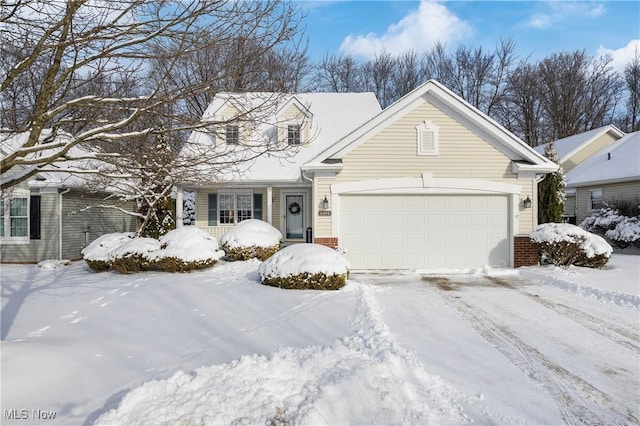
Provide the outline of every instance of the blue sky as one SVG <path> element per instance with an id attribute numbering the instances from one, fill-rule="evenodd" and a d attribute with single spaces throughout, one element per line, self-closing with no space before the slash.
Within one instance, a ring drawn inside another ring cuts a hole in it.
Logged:
<path id="1" fill-rule="evenodd" d="M 454 48 L 460 44 L 476 47 L 480 46 L 493 49 L 501 38 L 511 37 L 516 41 L 518 53 L 524 57 L 529 55 L 535 60 L 556 52 L 586 49 L 587 53 L 594 55 L 609 53 L 614 56 L 616 68 L 622 67 L 633 54 L 636 47 L 640 50 L 640 5 L 638 1 L 471 1 L 342 1 L 321 0 L 301 2 L 308 15 L 305 21 L 310 42 L 309 53 L 314 60 L 320 58 L 326 53 L 349 53 L 363 59 L 371 57 L 383 46 L 393 53 L 400 53 L 409 49 L 420 51 L 428 50 L 437 39 Z"/>

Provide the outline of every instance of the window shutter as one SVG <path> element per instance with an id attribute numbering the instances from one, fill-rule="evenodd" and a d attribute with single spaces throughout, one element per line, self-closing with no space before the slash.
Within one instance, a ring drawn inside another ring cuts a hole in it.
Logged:
<path id="1" fill-rule="evenodd" d="M 256 219 L 262 220 L 262 194 L 260 193 L 254 193 L 253 196 L 253 218 Z"/>
<path id="2" fill-rule="evenodd" d="M 29 225 L 30 227 L 30 239 L 41 239 L 41 196 L 37 195 L 31 195 L 30 198 Z"/>
<path id="3" fill-rule="evenodd" d="M 208 226 L 217 226 L 217 193 L 208 193 Z"/>

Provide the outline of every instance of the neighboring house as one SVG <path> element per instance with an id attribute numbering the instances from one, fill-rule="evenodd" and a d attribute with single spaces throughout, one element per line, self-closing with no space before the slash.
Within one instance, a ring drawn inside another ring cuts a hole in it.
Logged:
<path id="1" fill-rule="evenodd" d="M 640 202 L 640 132 L 635 132 L 624 136 L 612 144 L 594 154 L 566 173 L 567 191 L 575 195 L 576 218 L 578 225 L 594 211 L 604 207 L 606 201 L 621 200 Z"/>
<path id="2" fill-rule="evenodd" d="M 311 228 L 314 242 L 344 249 L 353 269 L 409 269 L 464 268 L 485 266 L 508 267 L 522 265 L 519 246 L 527 251 L 528 234 L 536 224 L 537 180 L 557 167 L 498 124 L 436 81 L 428 81 L 381 112 L 371 94 L 305 94 L 291 96 L 292 105 L 304 105 L 312 119 L 308 121 L 318 134 L 290 162 L 274 163 L 268 158 L 258 160 L 246 178 L 228 184 L 183 188 L 196 191 L 196 225 L 219 237 L 237 221 L 250 217 L 264 219 L 282 231 L 285 243 L 305 242 L 307 226 Z M 361 108 L 349 107 L 347 100 L 364 102 Z M 333 124 L 343 127 L 341 132 L 334 131 Z"/>
<path id="3" fill-rule="evenodd" d="M 560 160 L 560 164 L 565 175 L 593 155 L 610 146 L 625 135 L 623 132 L 613 125 L 608 125 L 599 128 L 554 141 L 554 144 Z M 564 204 L 563 221 L 576 224 L 576 213 L 577 209 L 576 200 L 576 196 L 574 188 L 567 187 L 565 191 L 566 198 Z M 546 144 L 533 148 L 538 152 L 544 155 Z"/>
<path id="4" fill-rule="evenodd" d="M 135 231 L 136 222 L 134 217 L 111 208 L 91 207 L 109 203 L 103 199 L 110 194 L 92 192 L 84 188 L 84 180 L 65 171 L 62 163 L 59 171 L 40 172 L 28 181 L 20 184 L 3 193 L 0 199 L 0 263 L 33 263 L 48 259 L 80 259 L 82 248 L 99 236 L 111 232 Z M 4 157 L 13 149 L 22 145 L 27 134 L 5 134 L 0 134 L 0 147 Z M 17 171 L 10 170 L 2 175 L 9 175 Z"/>

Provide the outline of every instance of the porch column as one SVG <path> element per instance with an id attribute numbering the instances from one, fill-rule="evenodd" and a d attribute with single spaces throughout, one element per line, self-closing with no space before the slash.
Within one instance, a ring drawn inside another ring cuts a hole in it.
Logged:
<path id="1" fill-rule="evenodd" d="M 267 190 L 267 222 L 272 225 L 272 212 L 273 206 L 272 187 L 268 185 Z"/>
<path id="2" fill-rule="evenodd" d="M 181 228 L 183 225 L 183 188 L 181 187 L 177 187 L 176 190 L 176 228 Z"/>

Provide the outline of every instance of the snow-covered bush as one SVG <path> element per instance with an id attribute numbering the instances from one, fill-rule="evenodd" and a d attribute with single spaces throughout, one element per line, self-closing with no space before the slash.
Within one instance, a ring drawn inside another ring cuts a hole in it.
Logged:
<path id="1" fill-rule="evenodd" d="M 346 258 L 335 250 L 322 245 L 305 243 L 290 245 L 276 253 L 259 266 L 259 273 L 263 284 L 281 288 L 295 289 L 337 290 L 345 285 L 350 265 Z"/>
<path id="2" fill-rule="evenodd" d="M 105 234 L 97 238 L 82 250 L 83 257 L 89 267 L 96 272 L 106 271 L 111 269 L 111 252 L 135 237 L 135 234 L 131 232 L 125 233 L 113 233 Z"/>
<path id="3" fill-rule="evenodd" d="M 83 250 L 84 259 L 92 270 L 98 272 L 112 269 L 121 273 L 129 273 L 147 270 L 161 270 L 169 272 L 182 272 L 206 268 L 211 266 L 224 256 L 224 252 L 218 249 L 218 244 L 216 239 L 200 229 L 190 226 L 170 231 L 158 240 L 153 238 L 136 238 L 134 233 L 121 233 L 107 234 L 97 239 Z"/>
<path id="4" fill-rule="evenodd" d="M 195 201 L 195 193 L 193 192 L 185 191 L 183 194 L 183 225 L 195 225 L 195 212 L 196 208 Z"/>
<path id="5" fill-rule="evenodd" d="M 531 233 L 530 238 L 539 245 L 542 254 L 547 260 L 555 265 L 566 267 L 572 265 L 601 268 L 608 262 L 612 252 L 612 247 L 601 237 L 572 224 L 560 223 L 546 223 L 536 227 Z"/>
<path id="6" fill-rule="evenodd" d="M 111 259 L 111 268 L 116 271 L 122 273 L 131 273 L 138 272 L 149 269 L 150 264 L 146 257 L 150 252 L 154 252 L 160 250 L 160 242 L 153 238 L 141 237 L 139 238 L 134 238 L 128 241 L 111 251 L 110 255 Z"/>
<path id="7" fill-rule="evenodd" d="M 593 213 L 582 221 L 579 226 L 587 231 L 597 233 L 604 233 L 615 228 L 617 224 L 624 220 L 624 216 L 617 210 L 610 207 L 605 207 Z"/>
<path id="8" fill-rule="evenodd" d="M 224 252 L 219 249 L 217 240 L 206 232 L 194 226 L 187 226 L 170 231 L 159 239 L 160 249 L 152 252 L 147 253 L 143 256 L 152 266 L 168 272 L 184 272 L 206 268 L 211 266 L 224 256 Z"/>
<path id="9" fill-rule="evenodd" d="M 637 217 L 624 217 L 622 221 L 618 222 L 615 228 L 607 231 L 604 235 L 617 246 L 624 249 L 630 245 L 640 248 L 640 219 Z"/>
<path id="10" fill-rule="evenodd" d="M 281 245 L 282 235 L 280 231 L 268 223 L 257 219 L 249 219 L 239 223 L 220 238 L 221 247 L 229 258 L 236 260 L 247 260 L 251 258 L 257 258 L 263 261 L 269 258 L 280 249 Z"/>

